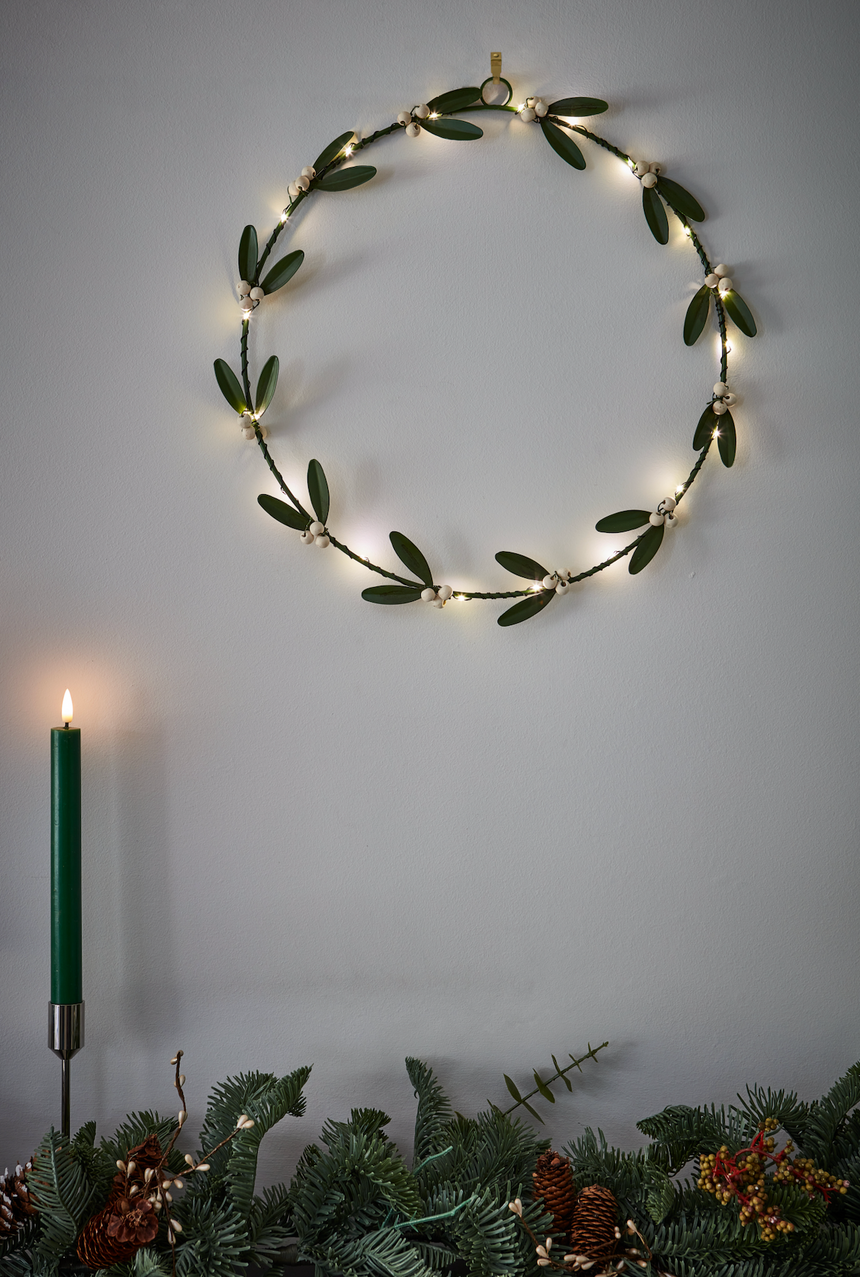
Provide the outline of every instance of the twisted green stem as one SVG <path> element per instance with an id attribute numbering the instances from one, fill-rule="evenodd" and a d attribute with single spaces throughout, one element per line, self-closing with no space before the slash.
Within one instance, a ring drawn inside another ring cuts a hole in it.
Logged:
<path id="1" fill-rule="evenodd" d="M 311 517 L 292 492 L 284 480 L 273 459 L 267 447 L 258 423 L 255 422 L 256 441 L 270 470 L 275 478 L 281 490 L 293 504 L 297 511 L 307 518 L 308 523 L 312 522 Z"/>

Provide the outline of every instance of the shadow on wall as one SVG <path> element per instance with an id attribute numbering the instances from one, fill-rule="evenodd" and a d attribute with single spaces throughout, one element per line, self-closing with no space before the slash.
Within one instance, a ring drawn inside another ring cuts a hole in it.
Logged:
<path id="1" fill-rule="evenodd" d="M 166 815 L 168 784 L 164 727 L 145 725 L 118 733 L 116 744 L 118 768 L 115 778 L 117 805 L 115 862 L 118 882 L 119 962 L 114 1037 L 129 1041 L 151 1042 L 179 1030 L 180 1006 L 177 971 L 179 965 L 173 933 L 171 874 Z"/>

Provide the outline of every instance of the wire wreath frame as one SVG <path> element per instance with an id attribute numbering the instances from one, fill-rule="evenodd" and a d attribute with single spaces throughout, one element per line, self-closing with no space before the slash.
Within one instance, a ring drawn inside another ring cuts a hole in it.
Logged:
<path id="1" fill-rule="evenodd" d="M 663 175 L 659 165 L 633 159 L 618 147 L 574 120 L 603 113 L 609 105 L 601 99 L 568 96 L 549 103 L 535 96 L 512 106 L 513 88 L 494 65 L 494 74 L 480 86 L 451 90 L 399 114 L 396 121 L 361 139 L 351 130 L 337 138 L 289 186 L 289 202 L 261 251 L 253 224 L 242 231 L 238 255 L 241 322 L 239 378 L 224 359 L 215 359 L 215 377 L 225 399 L 239 417 L 243 437 L 256 443 L 285 500 L 263 493 L 257 501 L 270 516 L 299 533 L 302 544 L 335 549 L 391 583 L 364 588 L 361 598 L 377 604 L 404 604 L 423 601 L 442 609 L 448 601 L 517 600 L 496 619 L 501 626 L 515 625 L 537 614 L 575 585 L 629 556 L 628 572 L 636 575 L 655 557 L 666 529 L 677 525 L 676 509 L 698 476 L 714 442 L 724 466 L 731 467 L 736 455 L 736 429 L 730 408 L 737 402 L 728 385 L 728 319 L 749 338 L 756 334 L 756 323 L 723 264 L 712 265 L 693 224 L 703 221 L 706 214 L 693 194 Z M 330 489 L 320 461 L 311 458 L 307 476 L 309 511 L 291 490 L 271 455 L 261 420 L 276 391 L 280 361 L 272 354 L 262 367 L 254 396 L 251 390 L 248 344 L 251 317 L 264 298 L 287 284 L 302 264 L 304 253 L 296 249 L 265 270 L 279 237 L 297 211 L 312 195 L 352 190 L 375 177 L 375 167 L 347 163 L 360 152 L 397 131 L 414 138 L 424 133 L 451 140 L 474 141 L 484 136 L 479 126 L 458 117 L 483 111 L 510 112 L 541 132 L 555 153 L 575 170 L 585 169 L 586 161 L 575 139 L 581 137 L 612 154 L 640 180 L 644 215 L 655 240 L 664 246 L 669 240 L 668 212 L 679 221 L 701 264 L 705 280 L 690 302 L 684 320 L 683 341 L 691 347 L 703 333 L 713 309 L 720 344 L 719 377 L 694 430 L 692 447 L 699 455 L 686 479 L 654 509 L 622 509 L 598 521 L 596 530 L 607 533 L 639 532 L 631 542 L 582 572 L 550 570 L 532 558 L 513 551 L 499 551 L 494 558 L 503 568 L 530 584 L 507 592 L 463 590 L 437 583 L 422 551 L 401 532 L 390 532 L 391 547 L 411 578 L 387 569 L 350 549 L 329 527 Z M 508 95 L 500 102 L 487 101 L 486 91 L 489 84 L 504 84 Z"/>

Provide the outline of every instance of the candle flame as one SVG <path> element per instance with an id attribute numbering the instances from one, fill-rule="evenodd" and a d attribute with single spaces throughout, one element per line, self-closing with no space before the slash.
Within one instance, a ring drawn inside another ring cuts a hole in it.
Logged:
<path id="1" fill-rule="evenodd" d="M 61 715 L 64 723 L 70 723 L 73 717 L 73 704 L 71 695 L 69 689 L 66 689 L 63 699 Z"/>

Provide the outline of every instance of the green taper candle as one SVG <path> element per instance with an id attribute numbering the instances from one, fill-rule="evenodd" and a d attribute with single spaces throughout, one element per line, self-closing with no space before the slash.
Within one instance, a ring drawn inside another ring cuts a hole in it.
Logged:
<path id="1" fill-rule="evenodd" d="M 82 1002 L 81 845 L 81 773 L 80 730 L 69 727 L 73 712 L 71 697 L 67 689 L 63 702 L 62 716 L 65 726 L 51 730 L 51 1003 L 72 1004 Z"/>

